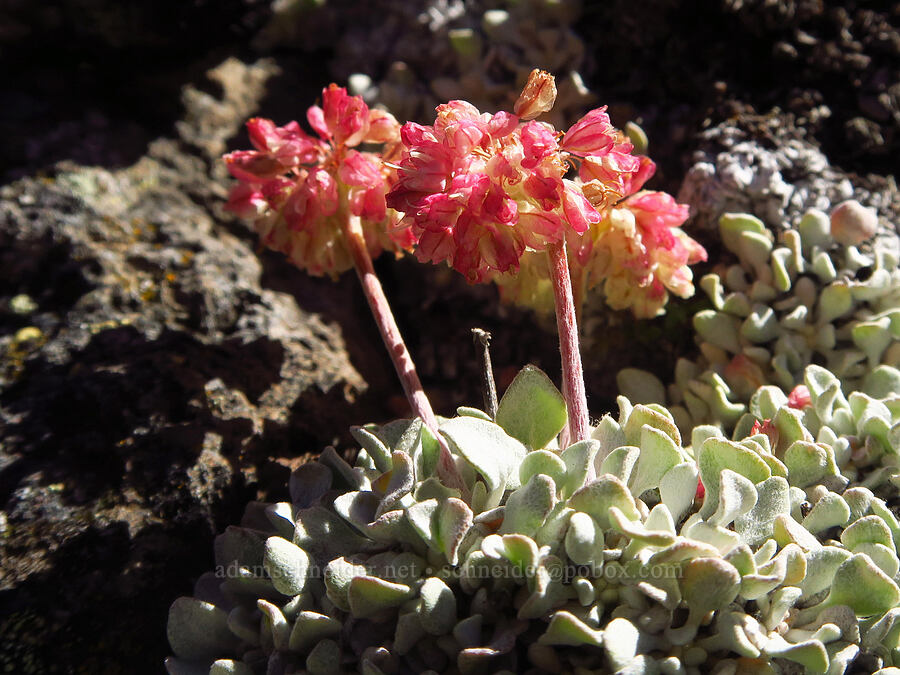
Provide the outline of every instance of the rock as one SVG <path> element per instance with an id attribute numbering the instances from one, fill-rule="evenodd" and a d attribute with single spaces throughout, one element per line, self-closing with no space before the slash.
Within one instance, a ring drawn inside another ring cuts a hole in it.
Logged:
<path id="1" fill-rule="evenodd" d="M 754 214 L 777 231 L 789 223 L 796 225 L 807 209 L 814 208 L 829 212 L 834 205 L 852 198 L 878 212 L 884 230 L 892 230 L 900 220 L 900 193 L 893 182 L 874 176 L 861 177 L 849 174 L 830 164 L 827 157 L 816 147 L 804 139 L 801 131 L 794 127 L 791 116 L 774 111 L 765 116 L 744 116 L 715 126 L 699 134 L 699 145 L 678 196 L 679 200 L 692 206 L 692 227 L 715 231 L 719 215 L 728 211 Z"/>
<path id="2" fill-rule="evenodd" d="M 231 60 L 211 72 L 224 91 L 220 99 L 188 92 L 189 111 L 179 129 L 183 140 L 159 139 L 135 165 L 116 171 L 64 162 L 50 176 L 23 179 L 0 188 L 0 291 L 0 481 L 2 524 L 0 590 L 0 667 L 13 672 L 61 672 L 69 666 L 87 671 L 158 672 L 166 648 L 160 636 L 167 606 L 208 563 L 213 535 L 233 521 L 256 491 L 285 490 L 288 459 L 331 443 L 363 414 L 350 405 L 367 385 L 350 361 L 340 328 L 269 285 L 282 271 L 266 270 L 248 233 L 213 216 L 209 205 L 220 201 L 224 186 L 210 178 L 211 162 L 253 109 L 272 70 L 268 65 L 247 66 Z M 296 270 L 283 285 L 303 280 L 319 308 L 348 306 L 347 285 L 311 281 Z"/>

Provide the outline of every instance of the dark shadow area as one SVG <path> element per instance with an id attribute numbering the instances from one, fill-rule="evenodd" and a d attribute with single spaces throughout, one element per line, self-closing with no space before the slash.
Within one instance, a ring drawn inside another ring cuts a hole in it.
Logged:
<path id="1" fill-rule="evenodd" d="M 181 86 L 192 81 L 203 87 L 205 71 L 230 54 L 241 50 L 251 35 L 268 18 L 268 4 L 238 0 L 211 2 L 204 0 L 145 2 L 138 0 L 110 3 L 99 0 L 65 0 L 52 4 L 13 0 L 0 7 L 0 60 L 5 66 L 0 92 L 0 134 L 5 140 L 0 151 L 0 181 L 5 182 L 37 172 L 65 158 L 82 164 L 118 167 L 129 165 L 144 153 L 148 142 L 161 135 L 169 134 L 182 113 Z"/>
<path id="2" fill-rule="evenodd" d="M 588 3 L 578 28 L 586 40 L 597 45 L 588 82 L 608 102 L 622 102 L 624 110 L 642 118 L 651 141 L 651 155 L 658 160 L 665 183 L 661 189 L 677 191 L 677 184 L 691 160 L 690 151 L 695 135 L 708 119 L 714 124 L 743 113 L 764 113 L 775 106 L 797 118 L 834 165 L 858 173 L 894 174 L 900 143 L 900 33 L 896 25 L 897 13 L 882 2 L 862 0 L 838 3 L 806 2 L 747 2 L 741 3 L 665 0 L 638 3 L 618 0 L 607 3 Z M 624 125 L 627 115 L 613 122 Z"/>
<path id="3" fill-rule="evenodd" d="M 222 421 L 210 413 L 203 388 L 212 378 L 219 378 L 230 389 L 242 390 L 253 400 L 279 379 L 284 350 L 277 342 L 261 339 L 245 344 L 235 340 L 216 346 L 205 345 L 183 333 L 168 330 L 152 342 L 131 326 L 102 331 L 73 360 L 77 365 L 55 366 L 45 362 L 29 363 L 27 375 L 4 392 L 0 402 L 18 422 L 9 425 L 5 433 L 8 448 L 20 450 L 30 463 L 52 456 L 54 461 L 44 480 L 52 483 L 78 470 L 81 500 L 94 499 L 106 489 L 118 487 L 125 476 L 142 476 L 148 467 L 135 464 L 135 452 L 141 449 L 124 442 L 136 436 L 147 455 L 173 458 L 180 454 L 173 449 L 199 454 L 205 430 L 214 430 L 223 437 L 223 454 L 235 454 L 252 432 L 252 420 L 239 418 Z M 0 476 L 5 495 L 11 487 L 3 471 Z M 154 481 L 148 478 L 145 489 L 153 490 Z M 22 468 L 10 467 L 7 471 L 21 474 Z"/>
<path id="4" fill-rule="evenodd" d="M 148 525 L 131 535 L 125 522 L 88 525 L 80 534 L 65 539 L 50 555 L 50 566 L 14 590 L 0 592 L 0 666 L 21 673 L 25 663 L 33 669 L 28 672 L 55 673 L 89 672 L 98 674 L 159 673 L 168 649 L 164 633 L 168 606 L 177 595 L 191 593 L 190 582 L 213 564 L 212 541 L 215 531 L 199 511 L 192 516 L 184 515 L 177 523 Z M 241 496 L 235 495 L 230 506 L 220 510 L 215 530 L 240 518 Z"/>

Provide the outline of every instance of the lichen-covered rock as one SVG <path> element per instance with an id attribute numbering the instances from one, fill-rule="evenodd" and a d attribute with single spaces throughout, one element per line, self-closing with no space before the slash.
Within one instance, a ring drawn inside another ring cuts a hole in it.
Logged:
<path id="1" fill-rule="evenodd" d="M 777 230 L 797 226 L 803 215 L 812 208 L 826 211 L 844 200 L 854 199 L 875 210 L 882 218 L 882 230 L 896 234 L 900 203 L 896 185 L 873 177 L 862 187 L 860 177 L 852 177 L 830 164 L 825 154 L 805 138 L 802 132 L 790 123 L 790 119 L 774 112 L 737 123 L 733 121 L 724 122 L 699 134 L 700 148 L 694 154 L 693 165 L 688 171 L 678 196 L 679 201 L 692 205 L 693 224 L 699 228 L 714 229 L 721 214 L 729 212 L 749 213 L 759 218 L 770 228 Z"/>
<path id="2" fill-rule="evenodd" d="M 146 640 L 175 587 L 200 566 L 212 537 L 247 501 L 247 487 L 267 472 L 290 473 L 273 458 L 290 456 L 329 441 L 349 424 L 347 405 L 366 385 L 349 359 L 340 329 L 263 280 L 264 264 L 246 240 L 215 221 L 204 200 L 219 199 L 206 162 L 173 140 L 158 140 L 139 163 L 119 171 L 65 164 L 49 176 L 21 180 L 0 188 L 0 462 L 2 476 L 0 606 L 0 667 L 16 672 L 46 672 L 64 660 L 95 671 L 92 659 L 126 663 L 133 653 L 147 654 Z M 234 63 L 218 71 L 225 91 L 215 123 L 190 135 L 197 147 L 233 133 L 259 94 L 268 69 Z M 317 288 L 318 307 L 346 305 L 346 288 Z M 105 635 L 91 647 L 83 635 Z M 256 94 L 236 105 L 239 94 Z"/>

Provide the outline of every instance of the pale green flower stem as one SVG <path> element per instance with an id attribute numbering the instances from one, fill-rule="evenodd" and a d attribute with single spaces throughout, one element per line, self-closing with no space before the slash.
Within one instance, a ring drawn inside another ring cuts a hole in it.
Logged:
<path id="1" fill-rule="evenodd" d="M 553 284 L 555 307 L 562 365 L 562 391 L 566 400 L 568 416 L 567 436 L 564 432 L 563 445 L 569 444 L 588 439 L 590 431 L 582 364 L 580 352 L 577 320 L 565 243 L 561 242 L 549 245 L 548 249 L 550 276 Z"/>
<path id="2" fill-rule="evenodd" d="M 459 489 L 464 495 L 468 492 L 452 458 L 445 439 L 438 433 L 438 422 L 420 381 L 412 358 L 405 344 L 379 280 L 375 273 L 365 240 L 359 217 L 349 213 L 343 224 L 343 235 L 372 314 L 392 361 L 414 415 L 422 419 L 423 423 L 437 440 L 441 449 L 437 467 L 438 478 L 449 487 Z"/>

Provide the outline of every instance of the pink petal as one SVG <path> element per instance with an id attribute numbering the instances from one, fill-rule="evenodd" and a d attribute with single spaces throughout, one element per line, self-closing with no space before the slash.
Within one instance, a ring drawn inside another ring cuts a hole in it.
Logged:
<path id="1" fill-rule="evenodd" d="M 565 181 L 565 188 L 562 195 L 563 201 L 563 208 L 568 224 L 575 232 L 583 233 L 593 224 L 600 223 L 601 215 L 594 209 L 577 186 L 570 181 Z"/>
<path id="2" fill-rule="evenodd" d="M 268 207 L 268 203 L 261 191 L 256 187 L 246 184 L 237 184 L 231 190 L 229 194 L 229 198 L 226 204 L 226 209 L 241 217 L 257 217 L 266 211 Z"/>
<path id="3" fill-rule="evenodd" d="M 284 167 L 273 158 L 266 153 L 254 151 L 235 151 L 222 157 L 230 174 L 239 180 L 252 183 L 258 183 L 284 173 Z"/>
<path id="4" fill-rule="evenodd" d="M 606 105 L 588 113 L 575 123 L 566 133 L 562 142 L 562 149 L 576 154 L 593 155 L 602 155 L 609 151 L 616 142 L 616 133 L 606 112 Z"/>
<path id="5" fill-rule="evenodd" d="M 307 120 L 310 125 L 323 140 L 330 140 L 332 135 L 326 123 L 323 109 L 321 107 L 313 105 L 307 111 Z"/>
<path id="6" fill-rule="evenodd" d="M 527 169 L 535 167 L 542 160 L 559 151 L 559 147 L 554 136 L 545 125 L 535 122 L 528 122 L 521 127 L 521 139 L 524 152 L 523 167 Z"/>
<path id="7" fill-rule="evenodd" d="M 400 126 L 395 117 L 390 113 L 386 111 L 378 109 L 369 109 L 368 132 L 364 140 L 367 142 L 380 143 L 391 143 L 400 140 Z"/>

